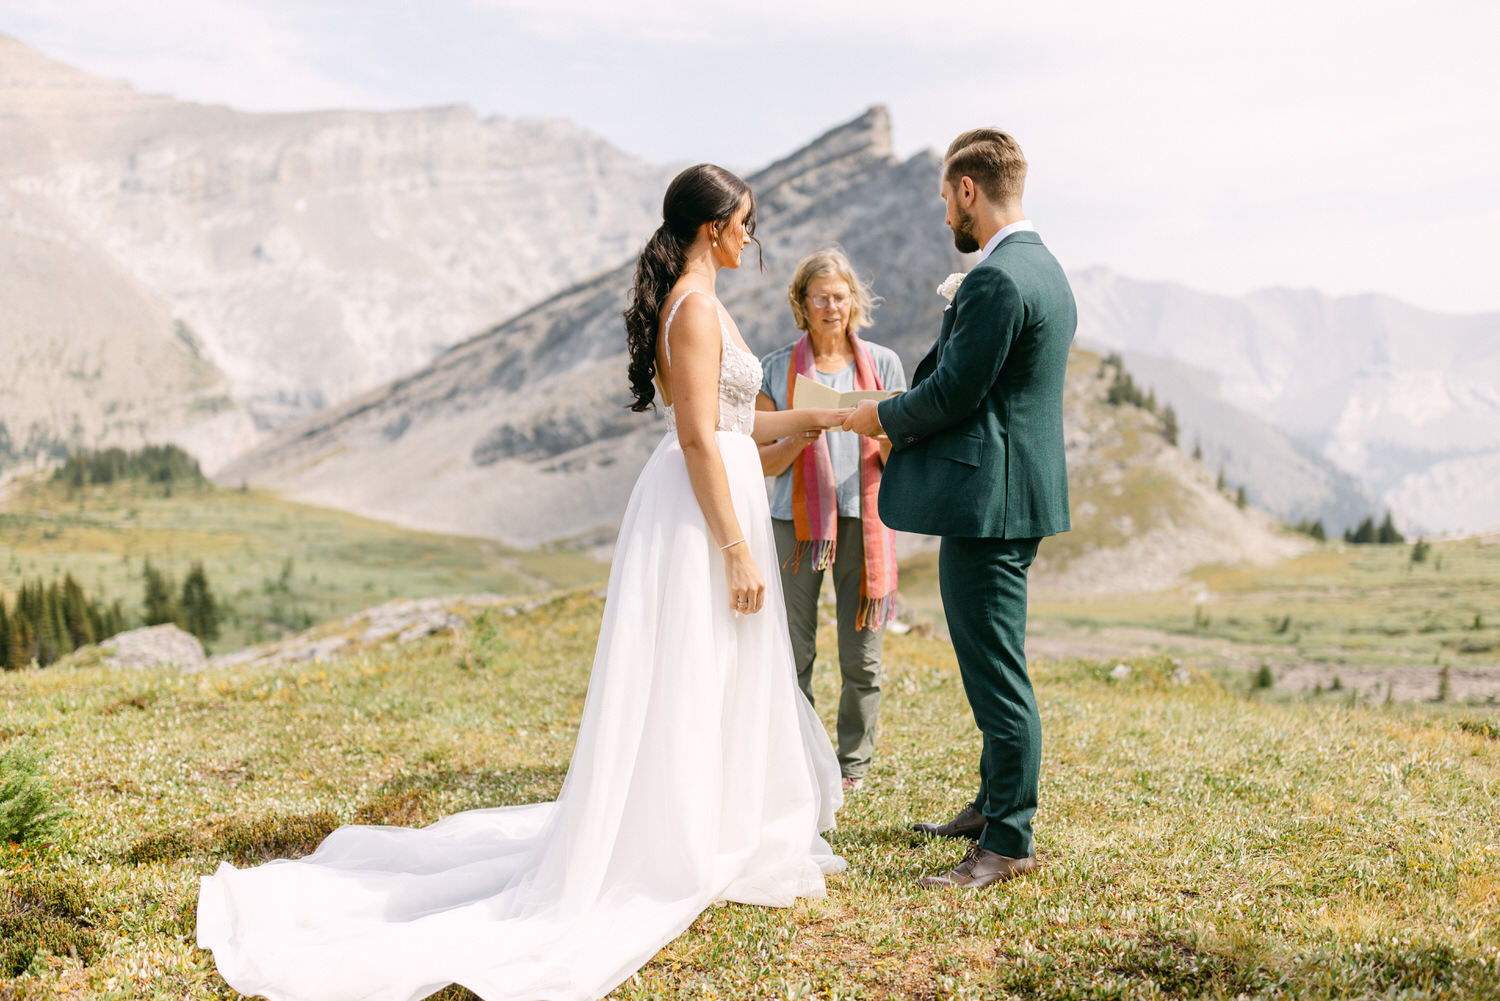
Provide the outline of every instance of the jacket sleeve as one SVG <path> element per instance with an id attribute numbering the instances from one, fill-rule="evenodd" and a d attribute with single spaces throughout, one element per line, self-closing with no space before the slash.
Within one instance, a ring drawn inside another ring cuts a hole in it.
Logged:
<path id="1" fill-rule="evenodd" d="M 954 299 L 955 319 L 935 370 L 914 388 L 878 404 L 878 419 L 897 450 L 972 416 L 994 384 L 1010 348 L 1022 328 L 1025 308 L 1016 284 L 999 268 L 987 268 L 969 273 Z"/>

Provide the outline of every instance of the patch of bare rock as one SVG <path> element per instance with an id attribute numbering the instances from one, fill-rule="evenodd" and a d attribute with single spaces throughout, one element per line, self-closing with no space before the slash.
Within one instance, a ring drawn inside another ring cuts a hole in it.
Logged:
<path id="1" fill-rule="evenodd" d="M 148 669 L 166 667 L 174 667 L 186 673 L 201 670 L 208 662 L 203 646 L 196 637 L 173 624 L 163 624 L 131 630 L 117 634 L 100 645 L 101 663 L 110 667 L 130 669 Z"/>

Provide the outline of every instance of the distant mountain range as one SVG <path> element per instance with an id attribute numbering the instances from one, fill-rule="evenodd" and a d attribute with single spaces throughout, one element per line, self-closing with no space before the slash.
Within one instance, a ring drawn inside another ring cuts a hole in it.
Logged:
<path id="1" fill-rule="evenodd" d="M 1472 532 L 1500 526 L 1500 314 L 1454 316 L 1431 313 L 1379 294 L 1335 298 L 1312 290 L 1270 289 L 1239 298 L 1210 295 L 1172 284 L 1132 281 L 1098 268 L 1071 273 L 1080 308 L 1079 340 L 1106 348 L 1122 349 L 1166 398 L 1182 400 L 1189 435 L 1196 433 L 1272 508 L 1312 515 L 1321 509 L 1337 524 L 1353 516 L 1350 476 L 1414 532 Z M 1326 499 L 1315 503 L 1317 491 L 1296 504 L 1275 494 L 1274 478 L 1256 474 L 1267 453 L 1234 432 L 1225 436 L 1213 416 L 1224 404 L 1260 418 L 1349 476 L 1326 479 Z"/>
<path id="2" fill-rule="evenodd" d="M 302 498 L 416 525 L 532 543 L 609 533 L 660 423 L 624 412 L 622 309 L 634 250 L 656 222 L 668 168 L 639 162 L 563 121 L 479 119 L 466 107 L 390 113 L 246 114 L 146 95 L 66 67 L 0 35 L 0 342 L 10 363 L 0 374 L 0 466 L 13 455 L 70 444 L 172 440 L 192 449 L 221 480 L 279 486 Z M 1088 268 L 1070 272 L 1080 304 L 1080 343 L 1123 353 L 1128 369 L 1180 413 L 1183 449 L 1201 445 L 1205 462 L 1282 520 L 1323 519 L 1333 531 L 1388 505 L 1403 525 L 1420 533 L 1500 526 L 1500 317 L 1439 317 L 1388 299 L 1273 290 L 1234 300 Z M 824 243 L 841 243 L 884 299 L 871 337 L 894 348 L 910 368 L 930 344 L 942 312 L 935 284 L 972 263 L 956 253 L 936 205 L 939 159 L 929 151 L 902 161 L 893 154 L 886 111 L 876 108 L 754 175 L 766 260 L 721 277 L 721 294 L 753 347 L 764 351 L 793 339 L 784 288 L 797 258 Z"/>
<path id="3" fill-rule="evenodd" d="M 20 357 L 0 383 L 0 415 L 16 438 L 33 424 L 55 437 L 85 443 L 167 437 L 189 444 L 211 470 L 274 428 L 417 368 L 479 329 L 625 259 L 654 226 L 668 169 L 638 161 L 568 122 L 479 118 L 465 107 L 382 113 L 250 114 L 145 95 L 48 59 L 13 38 L 0 36 L 0 286 L 0 336 Z"/>

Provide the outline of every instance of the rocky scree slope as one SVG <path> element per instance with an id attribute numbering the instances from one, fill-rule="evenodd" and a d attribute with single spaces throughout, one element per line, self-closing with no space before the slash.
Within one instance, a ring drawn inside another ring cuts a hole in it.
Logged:
<path id="1" fill-rule="evenodd" d="M 1463 316 L 1432 313 L 1382 295 L 1335 297 L 1311 290 L 1269 289 L 1238 298 L 1203 293 L 1169 283 L 1131 281 L 1096 267 L 1071 274 L 1080 305 L 1079 339 L 1089 345 L 1133 353 L 1132 365 L 1145 370 L 1148 356 L 1180 365 L 1178 374 L 1161 373 L 1163 383 L 1211 380 L 1215 399 L 1269 423 L 1368 488 L 1376 506 L 1389 507 L 1408 532 L 1474 532 L 1500 527 L 1500 313 Z M 1325 476 L 1325 491 L 1342 497 L 1327 514 L 1337 527 L 1339 503 L 1349 500 L 1347 486 Z"/>
<path id="2" fill-rule="evenodd" d="M 340 507 L 418 527 L 479 534 L 524 546 L 566 538 L 611 538 L 639 469 L 664 432 L 661 417 L 628 412 L 622 313 L 633 276 L 633 262 L 567 291 L 455 348 L 421 371 L 293 425 L 222 472 L 219 479 L 280 488 L 301 500 Z M 930 344 L 945 303 L 933 290 L 946 274 L 965 268 L 934 205 L 939 162 L 929 151 L 902 162 L 892 154 L 888 114 L 877 107 L 749 178 L 757 193 L 766 269 L 760 272 L 753 248 L 739 272 L 721 276 L 720 294 L 753 349 L 762 352 L 794 339 L 784 292 L 799 256 L 828 243 L 841 243 L 887 301 L 877 311 L 871 338 L 895 348 L 909 367 Z"/>
<path id="3" fill-rule="evenodd" d="M 225 471 L 222 478 L 281 488 L 302 499 L 428 528 L 493 536 L 521 546 L 567 539 L 586 544 L 611 539 L 636 476 L 663 433 L 662 420 L 626 411 L 624 335 L 620 313 L 634 272 L 625 266 L 557 297 L 447 353 L 428 369 L 294 425 Z M 739 272 L 721 274 L 721 295 L 754 349 L 763 352 L 793 339 L 784 291 L 798 256 L 829 242 L 842 243 L 884 299 L 869 337 L 896 349 L 909 369 L 932 343 L 945 303 L 933 289 L 949 273 L 968 269 L 934 208 L 940 163 L 930 152 L 900 162 L 891 154 L 888 116 L 878 107 L 750 178 L 760 204 L 766 271 L 757 270 L 753 252 Z M 1242 511 L 1215 490 L 1207 470 L 1161 440 L 1157 417 L 1102 402 L 1108 385 L 1097 356 L 1077 351 L 1069 380 L 1068 425 L 1078 531 L 1048 549 L 1045 574 L 1067 589 L 1119 589 L 1173 582 L 1198 562 L 1273 559 L 1295 549 L 1263 514 Z M 1105 554 L 1123 548 L 1128 555 L 1113 563 Z"/>
<path id="4" fill-rule="evenodd" d="M 48 59 L 12 38 L 0 38 L 0 260 L 0 332 L 20 361 L 0 391 L 0 415 L 13 428 L 33 423 L 89 441 L 174 440 L 191 448 L 210 469 L 281 424 L 413 370 L 498 317 L 507 317 L 628 257 L 654 224 L 668 168 L 645 164 L 564 121 L 480 119 L 466 106 L 382 113 L 249 114 L 143 94 Z"/>

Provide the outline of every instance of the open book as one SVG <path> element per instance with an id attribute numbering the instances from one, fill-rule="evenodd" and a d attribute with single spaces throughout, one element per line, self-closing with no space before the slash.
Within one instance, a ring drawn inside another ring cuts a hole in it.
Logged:
<path id="1" fill-rule="evenodd" d="M 796 377 L 792 395 L 791 409 L 819 408 L 824 409 L 840 409 L 853 407 L 863 400 L 883 401 L 894 395 L 896 391 L 874 390 L 840 392 L 799 373 Z"/>

